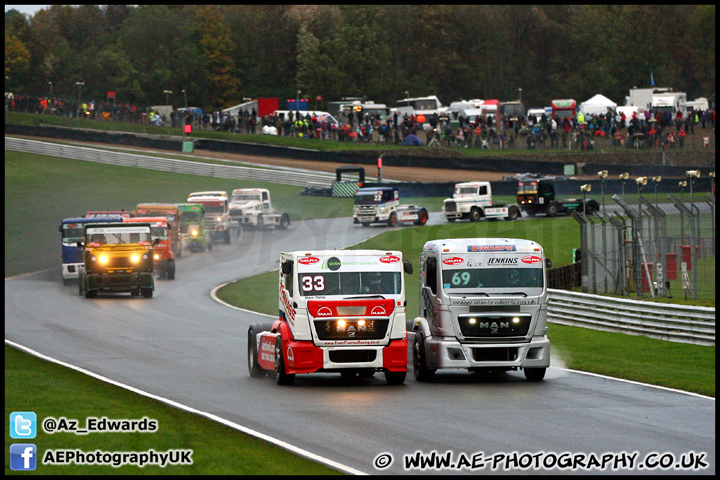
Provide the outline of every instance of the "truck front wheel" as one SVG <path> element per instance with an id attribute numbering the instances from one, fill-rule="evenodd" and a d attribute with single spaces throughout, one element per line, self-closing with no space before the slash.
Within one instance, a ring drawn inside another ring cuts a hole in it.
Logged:
<path id="1" fill-rule="evenodd" d="M 406 376 L 406 371 L 397 372 L 393 372 L 388 370 L 384 370 L 386 382 L 390 385 L 399 385 L 404 383 Z"/>
<path id="2" fill-rule="evenodd" d="M 546 372 L 546 368 L 524 368 L 524 373 L 527 380 L 532 381 L 539 381 L 543 380 Z"/>
<path id="3" fill-rule="evenodd" d="M 175 262 L 173 261 L 169 261 L 167 265 L 166 274 L 166 279 L 171 280 L 175 279 Z"/>
<path id="4" fill-rule="evenodd" d="M 397 213 L 392 211 L 388 219 L 388 225 L 392 227 L 396 226 L 398 222 Z"/>
<path id="5" fill-rule="evenodd" d="M 472 209 L 469 213 L 469 219 L 472 223 L 473 222 L 479 221 L 481 217 L 481 213 L 479 209 L 477 208 L 472 208 Z"/>
<path id="6" fill-rule="evenodd" d="M 557 206 L 553 204 L 551 204 L 547 206 L 546 212 L 546 216 L 550 217 L 554 217 L 557 215 L 558 211 Z"/>
<path id="7" fill-rule="evenodd" d="M 421 209 L 418 214 L 419 221 L 413 223 L 417 224 L 415 225 L 419 225 L 421 226 L 426 224 L 429 217 L 428 213 L 425 209 Z"/>
<path id="8" fill-rule="evenodd" d="M 257 359 L 258 355 L 257 346 L 257 328 L 255 325 L 251 325 L 248 331 L 247 354 L 247 358 L 249 374 L 253 378 L 259 378 L 264 377 L 265 373 L 261 366 L 258 363 Z"/>
<path id="9" fill-rule="evenodd" d="M 421 332 L 415 332 L 415 336 L 413 344 L 413 366 L 415 379 L 420 382 L 427 382 L 431 381 L 434 375 L 435 371 L 427 368 L 424 343 L 424 339 Z"/>
<path id="10" fill-rule="evenodd" d="M 276 337 L 275 351 L 274 374 L 275 380 L 278 385 L 290 385 L 294 384 L 295 374 L 287 374 L 285 371 L 284 361 L 282 345 L 282 340 L 280 336 Z"/>

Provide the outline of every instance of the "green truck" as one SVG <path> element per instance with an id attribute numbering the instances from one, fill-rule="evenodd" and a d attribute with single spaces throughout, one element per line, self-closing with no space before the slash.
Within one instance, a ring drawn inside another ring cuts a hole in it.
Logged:
<path id="1" fill-rule="evenodd" d="M 211 250 L 212 248 L 212 243 L 206 239 L 206 235 L 204 222 L 205 208 L 203 204 L 187 203 L 177 204 L 178 216 L 178 224 L 180 240 L 183 249 L 193 252 Z"/>

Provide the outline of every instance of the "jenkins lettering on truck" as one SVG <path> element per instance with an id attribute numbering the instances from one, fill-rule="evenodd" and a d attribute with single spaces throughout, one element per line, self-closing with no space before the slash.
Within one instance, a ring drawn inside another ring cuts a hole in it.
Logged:
<path id="1" fill-rule="evenodd" d="M 404 273 L 412 274 L 411 262 L 403 261 L 400 251 L 360 250 L 342 250 L 289 252 L 281 254 L 279 277 L 279 318 L 271 324 L 252 325 L 248 332 L 248 369 L 252 377 L 263 377 L 266 371 L 273 372 L 277 384 L 289 385 L 294 382 L 296 374 L 320 372 L 338 372 L 344 377 L 370 377 L 381 370 L 389 384 L 400 384 L 404 382 L 407 370 L 407 353 L 406 310 Z"/>
<path id="2" fill-rule="evenodd" d="M 420 314 L 414 321 L 413 359 L 414 373 L 417 381 L 430 381 L 438 369 L 466 369 L 479 372 L 523 370 L 527 380 L 542 380 L 550 363 L 550 344 L 547 338 L 547 313 L 548 297 L 546 277 L 547 264 L 541 245 L 529 240 L 501 238 L 464 238 L 428 241 L 425 245 L 420 257 Z"/>

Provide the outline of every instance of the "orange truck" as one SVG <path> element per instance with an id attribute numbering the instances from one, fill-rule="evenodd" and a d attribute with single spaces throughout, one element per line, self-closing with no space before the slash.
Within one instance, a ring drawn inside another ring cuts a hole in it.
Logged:
<path id="1" fill-rule="evenodd" d="M 176 273 L 175 256 L 170 247 L 168 222 L 166 217 L 124 217 L 123 223 L 149 223 L 151 227 L 151 236 L 154 247 L 153 258 L 153 266 L 154 272 L 170 280 L 174 280 Z"/>
<path id="2" fill-rule="evenodd" d="M 133 217 L 165 217 L 167 220 L 167 224 L 170 246 L 173 253 L 178 257 L 182 257 L 182 248 L 180 236 L 180 229 L 178 219 L 179 215 L 177 205 L 170 203 L 141 203 L 137 205 L 136 209 L 133 213 Z"/>

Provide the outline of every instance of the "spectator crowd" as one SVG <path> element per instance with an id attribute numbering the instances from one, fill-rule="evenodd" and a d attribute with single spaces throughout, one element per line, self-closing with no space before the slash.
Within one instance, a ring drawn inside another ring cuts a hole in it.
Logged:
<path id="1" fill-rule="evenodd" d="M 592 150 L 598 137 L 608 139 L 611 146 L 635 148 L 683 148 L 688 134 L 694 134 L 696 129 L 715 129 L 715 111 L 711 108 L 705 111 L 690 111 L 685 115 L 680 111 L 649 111 L 634 113 L 629 119 L 624 113 L 609 110 L 604 114 L 593 114 L 587 117 L 579 111 L 573 118 L 556 119 L 546 114 L 503 118 L 500 114 L 492 114 L 453 118 L 435 113 L 423 119 L 412 115 L 402 115 L 392 111 L 388 116 L 350 112 L 339 114 L 338 122 L 320 112 L 306 111 L 288 111 L 259 118 L 256 111 L 241 110 L 233 116 L 220 110 L 205 112 L 198 108 L 173 109 L 168 115 L 128 103 L 118 104 L 107 102 L 79 102 L 56 97 L 35 97 L 5 93 L 5 110 L 83 118 L 134 123 L 144 122 L 181 128 L 184 122 L 191 123 L 194 129 L 254 134 L 261 133 L 284 136 L 350 142 L 438 146 L 488 149 L 519 148 L 535 149 L 539 147 L 560 149 L 565 148 Z"/>

